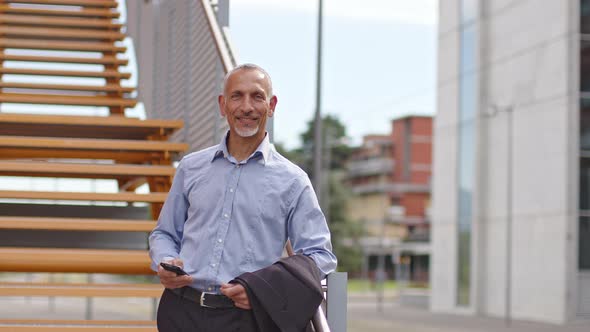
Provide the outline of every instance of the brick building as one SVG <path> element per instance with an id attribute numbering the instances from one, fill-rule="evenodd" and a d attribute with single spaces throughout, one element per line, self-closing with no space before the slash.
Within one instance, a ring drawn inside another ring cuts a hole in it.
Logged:
<path id="1" fill-rule="evenodd" d="M 392 121 L 392 133 L 388 135 L 368 135 L 363 138 L 363 144 L 354 151 L 348 166 L 348 180 L 354 194 L 348 205 L 348 213 L 352 219 L 363 223 L 367 232 L 361 243 L 365 257 L 364 272 L 370 274 L 381 266 L 393 277 L 395 263 L 403 262 L 405 266 L 397 272 L 405 271 L 406 275 L 398 275 L 397 278 L 409 278 L 415 281 L 428 282 L 429 229 L 428 212 L 430 197 L 429 191 L 431 159 L 432 118 L 423 116 L 407 116 Z"/>

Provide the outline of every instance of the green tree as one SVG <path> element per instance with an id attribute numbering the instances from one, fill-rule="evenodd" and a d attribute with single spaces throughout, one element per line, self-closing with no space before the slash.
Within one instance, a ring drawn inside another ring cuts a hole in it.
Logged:
<path id="1" fill-rule="evenodd" d="M 324 167 L 328 159 L 330 160 L 329 170 L 340 170 L 345 168 L 346 163 L 353 149 L 346 144 L 347 139 L 345 126 L 340 121 L 337 117 L 330 115 L 325 115 L 322 121 L 322 130 L 323 134 L 322 141 L 323 145 Z M 315 123 L 311 119 L 307 124 L 307 130 L 300 135 L 302 143 L 302 147 L 296 150 L 305 156 L 304 164 L 300 166 L 308 173 L 310 177 L 313 177 L 313 168 L 312 164 Z"/>
<path id="2" fill-rule="evenodd" d="M 328 206 L 324 208 L 331 232 L 334 251 L 339 260 L 339 271 L 359 271 L 362 261 L 362 254 L 358 241 L 363 234 L 363 229 L 361 224 L 351 221 L 346 214 L 346 207 L 347 201 L 351 194 L 350 190 L 345 184 L 345 173 L 346 163 L 353 149 L 346 144 L 346 129 L 336 116 L 326 115 L 323 119 L 323 158 L 324 169 L 328 170 L 326 178 L 327 188 L 323 189 L 324 194 L 328 189 Z M 307 130 L 301 134 L 302 147 L 289 151 L 281 145 L 277 145 L 277 151 L 305 170 L 312 179 L 313 154 L 314 120 L 307 122 Z M 329 165 L 325 165 L 329 159 Z"/>

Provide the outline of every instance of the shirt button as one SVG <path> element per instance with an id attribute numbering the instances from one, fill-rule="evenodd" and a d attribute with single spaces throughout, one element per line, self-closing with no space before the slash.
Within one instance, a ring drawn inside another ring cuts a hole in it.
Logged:
<path id="1" fill-rule="evenodd" d="M 228 214 L 224 214 L 224 217 L 227 218 L 228 218 Z"/>
<path id="2" fill-rule="evenodd" d="M 240 168 L 240 167 L 239 163 L 237 166 L 236 164 L 236 168 Z"/>
<path id="3" fill-rule="evenodd" d="M 232 188 L 231 187 L 229 191 L 232 193 L 234 192 L 234 189 Z"/>
<path id="4" fill-rule="evenodd" d="M 212 291 L 214 289 L 212 287 L 208 287 L 208 291 Z"/>
<path id="5" fill-rule="evenodd" d="M 218 243 L 222 243 L 222 239 L 218 239 Z"/>
<path id="6" fill-rule="evenodd" d="M 216 264 L 215 263 L 211 263 L 211 266 L 214 267 L 215 267 Z"/>

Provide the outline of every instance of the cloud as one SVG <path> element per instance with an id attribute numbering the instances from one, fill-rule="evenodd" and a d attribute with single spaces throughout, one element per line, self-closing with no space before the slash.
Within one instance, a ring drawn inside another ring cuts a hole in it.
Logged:
<path id="1" fill-rule="evenodd" d="M 324 14 L 329 17 L 334 17 L 363 20 L 382 21 L 427 25 L 436 25 L 438 20 L 438 0 L 368 0 L 364 1 L 352 0 L 324 0 Z M 282 11 L 287 10 L 292 11 L 317 12 L 318 0 L 231 0 L 232 10 L 240 10 L 261 8 L 262 7 L 266 10 L 273 9 Z"/>

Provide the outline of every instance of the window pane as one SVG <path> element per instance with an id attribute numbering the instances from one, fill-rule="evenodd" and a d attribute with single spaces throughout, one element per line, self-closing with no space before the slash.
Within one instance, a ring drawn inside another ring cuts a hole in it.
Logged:
<path id="1" fill-rule="evenodd" d="M 590 158 L 580 158 L 580 181 L 579 185 L 580 189 L 580 199 L 579 203 L 580 207 L 580 210 L 590 210 Z"/>
<path id="2" fill-rule="evenodd" d="M 462 26 L 460 41 L 460 52 L 459 109 L 459 117 L 460 121 L 459 130 L 458 163 L 459 170 L 458 187 L 458 237 L 457 292 L 456 297 L 458 306 L 466 306 L 470 304 L 471 282 L 471 238 L 473 213 L 472 208 L 472 201 L 474 187 L 475 147 L 476 134 L 475 129 L 475 120 L 478 110 L 478 74 L 477 70 L 478 64 L 477 50 L 478 44 L 478 35 L 475 23 Z M 477 20 L 478 0 L 462 0 L 462 23 L 468 22 Z"/>
<path id="3" fill-rule="evenodd" d="M 579 220 L 579 270 L 590 270 L 590 217 L 580 217 Z"/>
<path id="4" fill-rule="evenodd" d="M 581 12 L 580 25 L 581 33 L 590 34 L 590 0 L 581 0 L 580 3 L 580 14 Z"/>
<path id="5" fill-rule="evenodd" d="M 590 157 L 590 99 L 582 99 L 580 103 L 580 147 L 583 152 L 582 155 Z"/>
<path id="6" fill-rule="evenodd" d="M 462 0 L 461 3 L 461 15 L 462 23 L 466 23 L 472 21 L 473 21 L 477 18 L 478 6 L 478 0 Z"/>
<path id="7" fill-rule="evenodd" d="M 580 91 L 590 92 L 590 41 L 582 40 L 580 43 Z"/>

